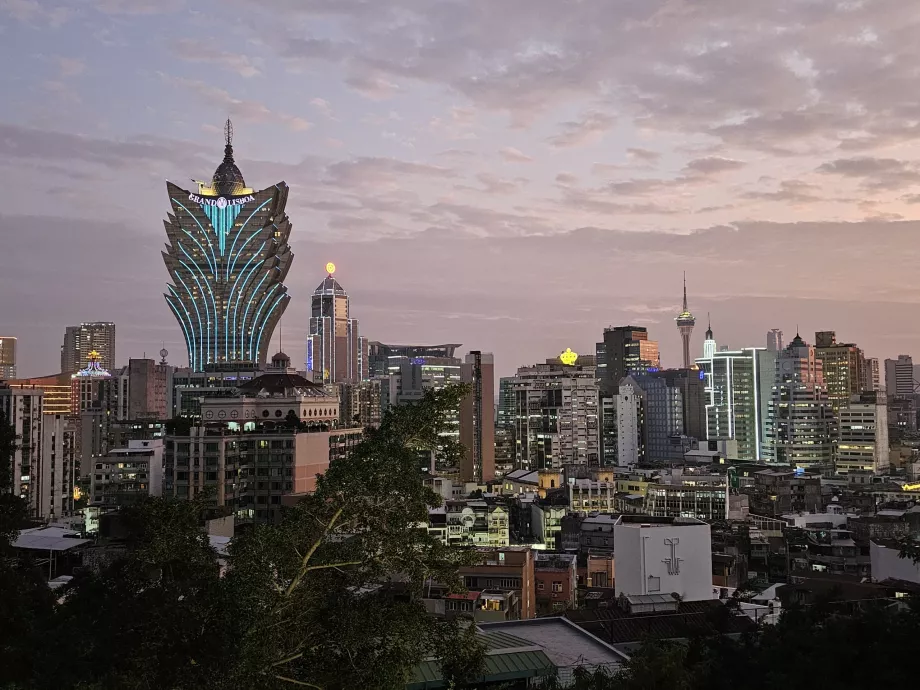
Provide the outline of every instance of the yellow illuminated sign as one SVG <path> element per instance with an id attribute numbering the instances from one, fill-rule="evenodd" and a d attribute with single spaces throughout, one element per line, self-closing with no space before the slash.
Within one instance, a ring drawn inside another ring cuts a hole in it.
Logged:
<path id="1" fill-rule="evenodd" d="M 572 351 L 571 348 L 567 348 L 564 352 L 560 354 L 559 358 L 562 363 L 569 366 L 574 365 L 578 358 L 578 354 Z"/>
<path id="2" fill-rule="evenodd" d="M 336 267 L 334 263 L 330 262 L 326 264 L 326 271 L 331 275 L 335 273 Z"/>

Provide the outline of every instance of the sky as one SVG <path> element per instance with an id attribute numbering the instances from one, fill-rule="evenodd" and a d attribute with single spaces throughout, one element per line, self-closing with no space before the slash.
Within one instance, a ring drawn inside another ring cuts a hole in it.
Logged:
<path id="1" fill-rule="evenodd" d="M 311 295 L 333 260 L 365 337 L 391 343 L 464 343 L 464 348 L 494 352 L 498 376 L 565 350 L 591 354 L 606 325 L 645 325 L 660 345 L 664 367 L 680 365 L 680 341 L 675 323 L 684 271 L 696 324 L 691 348 L 699 356 L 708 313 L 717 342 L 732 346 L 762 346 L 771 327 L 812 340 L 815 330 L 832 330 L 879 358 L 920 351 L 920 243 L 920 5 L 902 0 L 177 0 L 0 0 L 0 185 L 0 336 L 18 336 L 20 376 L 55 373 L 65 326 L 98 319 L 117 323 L 117 360 L 155 355 L 165 343 L 172 364 L 188 362 L 180 329 L 165 302 L 166 179 L 188 188 L 192 179 L 209 179 L 223 155 L 223 122 L 233 119 L 236 160 L 251 188 L 288 182 L 294 258 L 286 283 L 293 298 L 282 320 L 283 349 L 297 362 L 304 361 Z"/>

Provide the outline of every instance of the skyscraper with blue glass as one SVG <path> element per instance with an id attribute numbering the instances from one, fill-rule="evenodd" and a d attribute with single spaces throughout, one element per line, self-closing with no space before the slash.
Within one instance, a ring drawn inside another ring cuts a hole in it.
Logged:
<path id="1" fill-rule="evenodd" d="M 293 256 L 288 244 L 291 226 L 285 210 L 289 188 L 283 181 L 259 192 L 248 188 L 233 158 L 232 127 L 227 120 L 225 155 L 210 182 L 197 182 L 197 192 L 191 192 L 167 182 L 172 211 L 164 223 L 169 242 L 163 256 L 172 281 L 167 287 L 166 300 L 181 327 L 187 346 L 190 367 L 197 371 L 220 369 L 248 368 L 265 362 L 271 336 L 290 299 L 284 284 Z"/>

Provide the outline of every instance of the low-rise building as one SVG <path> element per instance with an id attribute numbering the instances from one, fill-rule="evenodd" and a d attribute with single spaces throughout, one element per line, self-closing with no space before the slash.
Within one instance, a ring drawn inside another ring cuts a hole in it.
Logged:
<path id="1" fill-rule="evenodd" d="M 691 517 L 709 521 L 727 519 L 729 506 L 729 491 L 727 486 L 709 486 L 703 485 L 691 486 L 680 484 L 653 484 L 648 487 L 645 502 L 645 514 L 658 517 Z"/>
<path id="2" fill-rule="evenodd" d="M 572 510 L 583 512 L 592 512 L 611 513 L 618 512 L 616 499 L 617 487 L 616 482 L 598 481 L 590 479 L 570 479 L 568 483 L 569 503 Z"/>
<path id="3" fill-rule="evenodd" d="M 520 604 L 520 619 L 534 618 L 536 614 L 534 574 L 535 570 L 535 552 L 529 547 L 512 547 L 479 548 L 482 559 L 481 564 L 461 567 L 459 571 L 467 590 L 482 592 L 496 590 L 500 592 L 513 592 Z M 506 596 L 501 602 L 497 598 L 494 605 L 499 606 L 511 602 Z"/>
<path id="4" fill-rule="evenodd" d="M 475 499 L 446 500 L 442 506 L 429 510 L 428 532 L 441 539 L 444 544 L 451 546 L 506 546 L 510 545 L 509 530 L 509 515 L 508 506 L 493 500 Z"/>
<path id="5" fill-rule="evenodd" d="M 614 530 L 616 544 L 615 557 L 616 578 L 615 587 L 617 595 L 634 596 L 676 593 L 683 602 L 714 599 L 710 526 L 703 521 L 693 518 L 661 518 L 642 516 L 622 515 L 616 522 Z"/>
<path id="6" fill-rule="evenodd" d="M 544 615 L 552 613 L 559 613 L 576 606 L 577 579 L 577 557 L 573 554 L 561 554 L 537 553 L 535 564 L 535 583 L 536 589 L 535 596 L 537 615 Z"/>
<path id="7" fill-rule="evenodd" d="M 94 464 L 90 476 L 90 489 L 89 504 L 105 509 L 113 509 L 134 503 L 145 496 L 159 496 L 162 492 L 163 470 L 163 439 L 152 439 L 150 440 L 130 441 L 127 447 L 110 450 L 106 455 L 94 459 Z"/>

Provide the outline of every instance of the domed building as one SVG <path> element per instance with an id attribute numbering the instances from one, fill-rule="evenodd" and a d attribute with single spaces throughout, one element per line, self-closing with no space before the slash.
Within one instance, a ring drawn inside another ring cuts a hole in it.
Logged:
<path id="1" fill-rule="evenodd" d="M 306 370 L 312 373 L 313 381 L 320 383 L 355 383 L 367 378 L 367 339 L 360 337 L 358 320 L 350 317 L 350 303 L 347 293 L 333 276 L 336 269 L 334 264 L 328 263 L 326 267 L 328 274 L 313 293 L 309 335 L 307 339 L 307 351 Z"/>

